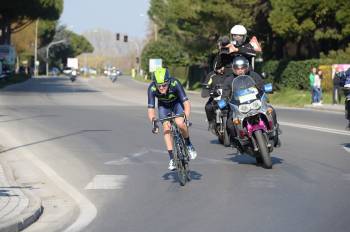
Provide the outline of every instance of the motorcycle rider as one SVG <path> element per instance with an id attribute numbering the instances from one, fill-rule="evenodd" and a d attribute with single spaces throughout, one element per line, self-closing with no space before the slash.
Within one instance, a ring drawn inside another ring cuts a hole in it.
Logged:
<path id="1" fill-rule="evenodd" d="M 345 81 L 344 85 L 345 103 L 345 117 L 348 121 L 348 125 L 347 125 L 346 129 L 350 130 L 350 68 L 347 69 L 347 70 L 342 73 L 343 77 L 343 78 Z"/>
<path id="2" fill-rule="evenodd" d="M 232 42 L 229 37 L 222 37 L 220 44 L 219 52 L 216 58 L 216 64 L 214 65 L 214 69 L 219 72 L 222 67 L 230 67 L 235 56 L 240 55 L 246 57 L 252 65 L 252 58 L 256 56 L 257 52 L 261 52 L 261 48 L 255 36 L 248 42 L 246 42 L 247 36 L 247 32 L 246 28 L 242 25 L 236 25 L 231 28 L 230 33 Z"/>
<path id="3" fill-rule="evenodd" d="M 264 91 L 264 82 L 260 75 L 257 73 L 249 69 L 249 62 L 245 57 L 241 56 L 238 56 L 234 58 L 232 65 L 232 69 L 234 74 L 233 77 L 234 78 L 241 75 L 247 75 L 251 77 L 255 82 L 258 89 L 259 93 L 263 93 Z M 231 141 L 236 148 L 241 152 L 242 152 L 242 150 L 237 142 L 238 141 L 232 140 L 235 136 L 236 132 L 235 127 L 233 123 L 233 119 L 234 115 L 231 109 L 227 122 L 227 127 L 228 131 L 231 136 Z M 269 105 L 269 107 L 273 109 L 272 114 L 273 120 L 278 132 L 275 138 L 275 142 L 274 146 L 278 148 L 281 144 L 281 142 L 278 135 L 280 134 L 279 125 L 277 122 L 277 118 L 276 113 L 273 107 Z M 224 96 L 224 97 L 229 98 L 231 98 L 233 93 L 231 91 L 228 96 Z M 231 80 L 231 84 L 232 86 L 232 82 Z"/>
<path id="4" fill-rule="evenodd" d="M 152 73 L 152 81 L 148 88 L 148 117 L 152 124 L 152 132 L 156 134 L 159 132 L 158 120 L 156 119 L 155 106 L 155 98 L 158 98 L 158 113 L 159 119 L 167 118 L 169 113 L 173 113 L 177 115 L 184 113 L 187 119 L 189 118 L 191 105 L 180 82 L 176 79 L 170 76 L 168 69 L 164 68 L 159 68 Z M 163 130 L 164 138 L 170 159 L 168 169 L 172 170 L 176 169 L 173 153 L 173 148 L 170 127 L 169 122 L 163 122 Z M 176 118 L 175 120 L 183 136 L 191 159 L 196 159 L 197 154 L 190 140 L 188 128 L 183 118 Z"/>
<path id="5" fill-rule="evenodd" d="M 227 79 L 230 79 L 232 83 L 232 75 L 228 74 L 223 74 L 217 73 L 213 71 L 208 74 L 208 75 L 204 84 L 204 86 L 202 89 L 202 95 L 200 95 L 204 98 L 209 96 L 209 98 L 205 105 L 205 110 L 208 122 L 208 130 L 210 130 L 213 134 L 217 134 L 215 132 L 215 127 L 216 123 L 215 118 L 215 111 L 217 108 L 217 104 L 216 106 L 214 99 L 220 96 L 226 96 L 228 91 L 229 93 L 231 90 L 231 86 L 230 81 L 227 81 Z M 223 90 L 222 91 L 221 93 L 219 89 Z"/>

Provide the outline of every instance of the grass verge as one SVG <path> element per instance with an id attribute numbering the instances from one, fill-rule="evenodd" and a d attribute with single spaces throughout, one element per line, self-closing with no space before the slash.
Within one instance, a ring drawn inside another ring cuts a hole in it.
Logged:
<path id="1" fill-rule="evenodd" d="M 269 98 L 270 102 L 272 105 L 276 105 L 294 107 L 302 107 L 305 105 L 311 104 L 311 92 L 309 91 L 286 88 L 287 89 L 282 89 L 277 92 L 272 93 L 274 94 L 269 94 Z M 323 92 L 323 103 L 326 104 L 332 104 L 332 94 L 329 92 Z"/>

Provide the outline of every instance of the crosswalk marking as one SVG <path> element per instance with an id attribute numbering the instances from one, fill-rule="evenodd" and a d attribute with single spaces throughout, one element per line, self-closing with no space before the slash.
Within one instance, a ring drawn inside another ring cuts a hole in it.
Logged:
<path id="1" fill-rule="evenodd" d="M 127 177 L 127 175 L 96 175 L 92 180 L 91 182 L 87 184 L 85 188 L 86 190 L 103 189 L 121 189 L 124 187 Z"/>

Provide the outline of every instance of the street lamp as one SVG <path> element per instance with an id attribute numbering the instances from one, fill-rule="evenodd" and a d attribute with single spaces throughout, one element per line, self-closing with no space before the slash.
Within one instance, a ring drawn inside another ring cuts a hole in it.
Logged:
<path id="1" fill-rule="evenodd" d="M 51 46 L 66 42 L 66 41 L 67 40 L 63 39 L 58 41 L 52 42 L 47 46 L 46 51 L 46 76 L 48 76 L 49 68 L 49 49 Z"/>

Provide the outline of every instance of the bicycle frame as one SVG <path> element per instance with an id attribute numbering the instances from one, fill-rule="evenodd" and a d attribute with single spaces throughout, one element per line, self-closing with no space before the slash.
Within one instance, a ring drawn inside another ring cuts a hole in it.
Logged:
<path id="1" fill-rule="evenodd" d="M 186 117 L 184 116 L 186 115 L 182 114 L 180 115 L 176 115 L 165 118 L 159 121 L 163 122 L 162 123 L 166 122 L 170 122 L 170 127 L 172 138 L 173 149 L 174 159 L 177 167 L 177 171 L 180 184 L 184 186 L 186 182 L 190 180 L 188 166 L 189 159 L 189 155 L 187 149 L 185 145 L 184 139 L 180 131 L 180 130 L 175 121 L 176 118 L 181 117 Z"/>

